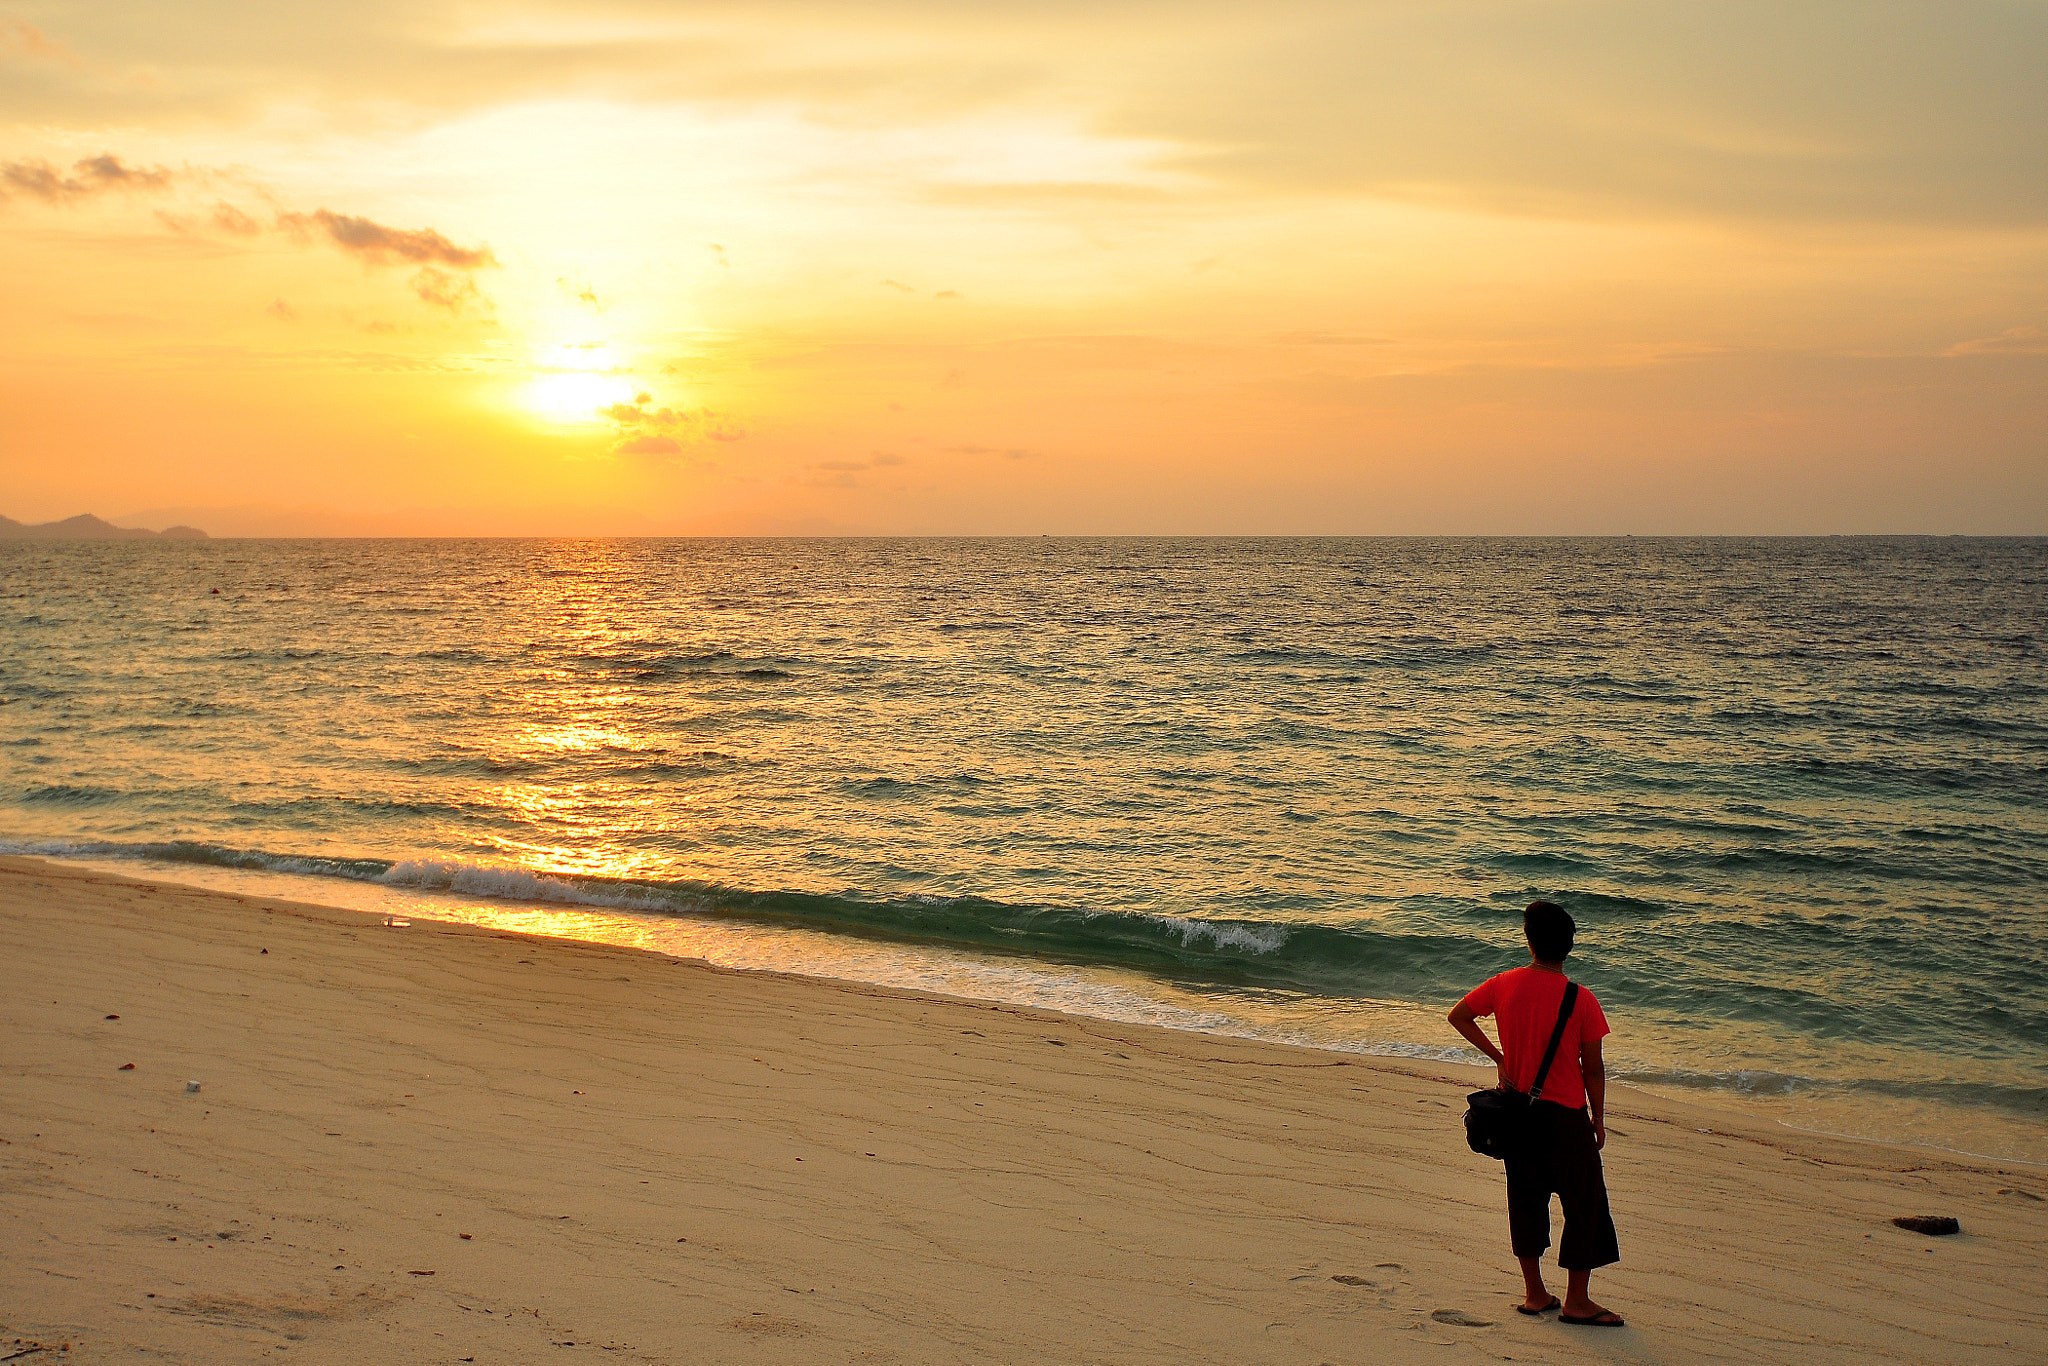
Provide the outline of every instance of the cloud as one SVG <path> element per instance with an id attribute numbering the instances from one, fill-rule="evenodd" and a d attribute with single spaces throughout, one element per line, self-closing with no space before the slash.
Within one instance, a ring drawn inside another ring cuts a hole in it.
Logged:
<path id="1" fill-rule="evenodd" d="M 420 263 L 466 271 L 499 265 L 489 246 L 463 249 L 432 228 L 411 230 L 395 229 L 363 217 L 335 213 L 323 207 L 310 214 L 292 212 L 278 215 L 277 226 L 282 230 L 304 236 L 325 235 L 334 245 L 370 264 Z"/>
<path id="2" fill-rule="evenodd" d="M 913 286 L 894 279 L 884 279 L 881 283 L 886 287 L 902 293 L 909 294 L 917 292 Z"/>
<path id="3" fill-rule="evenodd" d="M 603 313 L 605 307 L 590 284 L 572 280 L 566 277 L 558 277 L 556 283 L 566 296 L 589 307 L 596 313 Z"/>
<path id="4" fill-rule="evenodd" d="M 1032 458 L 1035 453 L 1025 448 L 1000 448 L 982 445 L 969 444 L 942 448 L 946 453 L 965 455 L 997 455 L 1007 459 L 1018 460 Z"/>
<path id="5" fill-rule="evenodd" d="M 1456 4 L 1274 0 L 1254 8 L 1141 0 L 965 5 L 906 0 L 835 6 L 800 0 L 703 7 L 642 0 L 597 6 L 541 0 L 512 7 L 372 0 L 347 6 L 271 6 L 259 22 L 231 6 L 65 5 L 65 32 L 110 72 L 150 69 L 157 81 L 0 80 L 0 113 L 13 127 L 140 127 L 197 117 L 222 121 L 283 105 L 328 112 L 343 133 L 374 108 L 427 124 L 543 99 L 595 96 L 637 105 L 793 111 L 821 126 L 917 130 L 979 117 L 1062 112 L 1102 139 L 1159 153 L 1067 167 L 1057 181 L 984 185 L 935 174 L 940 193 L 1076 202 L 1143 194 L 1161 171 L 1196 172 L 1228 187 L 1430 201 L 1515 212 L 2036 224 L 2048 208 L 2048 120 L 2039 54 L 2048 48 L 2048 7 L 2035 0 L 1837 0 L 1646 4 L 1638 0 L 1463 0 Z M 60 47 L 25 24 L 0 21 L 0 46 L 64 60 Z M 997 158 L 989 174 L 1023 172 Z"/>
<path id="6" fill-rule="evenodd" d="M 621 439 L 612 449 L 619 454 L 680 454 L 687 444 L 702 441 L 731 442 L 746 439 L 745 429 L 728 416 L 706 409 L 680 409 L 667 406 L 655 407 L 651 392 L 638 392 L 631 403 L 616 403 L 596 410 L 595 414 L 619 425 Z"/>
<path id="7" fill-rule="evenodd" d="M 174 179 L 173 173 L 162 167 L 145 168 L 129 166 L 110 153 L 76 161 L 69 176 L 62 174 L 48 161 L 34 158 L 0 163 L 0 198 L 21 194 L 53 204 L 67 203 L 113 190 L 132 192 L 160 192 L 170 188 Z"/>
<path id="8" fill-rule="evenodd" d="M 254 236 L 262 231 L 262 224 L 238 207 L 224 201 L 217 201 L 211 217 L 212 224 L 220 230 L 239 236 Z"/>
<path id="9" fill-rule="evenodd" d="M 266 308 L 266 312 L 284 321 L 295 321 L 299 318 L 296 310 L 286 301 L 281 297 L 276 299 Z"/>
<path id="10" fill-rule="evenodd" d="M 1956 343 L 1942 353 L 1950 357 L 1981 354 L 2048 354 L 2048 331 L 2032 326 L 2010 328 L 1994 337 L 1972 339 Z"/>
<path id="11" fill-rule="evenodd" d="M 1297 330 L 1297 331 L 1269 333 L 1267 340 L 1277 345 L 1294 346 L 1342 347 L 1385 347 L 1399 344 L 1396 338 L 1377 335 Z"/>
<path id="12" fill-rule="evenodd" d="M 2038 54 L 2048 49 L 2048 7 L 1988 0 L 1862 5 L 1833 0 L 1792 7 L 1766 0 L 1725 0 L 1708 6 L 1644 5 L 1632 0 L 1480 0 L 1460 5 L 1273 6 L 1233 52 L 1210 54 L 1207 71 L 1166 71 L 1133 88 L 1103 126 L 1113 134 L 1163 140 L 1186 150 L 1168 165 L 1262 190 L 1382 197 L 1523 216 L 1778 221 L 2038 223 L 2048 208 L 2048 107 Z"/>
<path id="13" fill-rule="evenodd" d="M 974 182 L 933 185 L 923 196 L 934 203 L 975 207 L 1059 209 L 1074 207 L 1158 204 L 1172 200 L 1173 192 L 1163 187 L 1119 182 Z"/>
<path id="14" fill-rule="evenodd" d="M 620 454 L 649 455 L 671 455 L 683 453 L 683 446 L 673 437 L 661 434 L 642 434 L 618 443 L 613 449 Z"/>
<path id="15" fill-rule="evenodd" d="M 485 315 L 494 307 L 467 273 L 500 264 L 488 246 L 461 247 L 434 229 L 396 229 L 368 219 L 320 208 L 311 213 L 281 212 L 273 219 L 273 229 L 306 242 L 320 237 L 371 266 L 411 263 L 420 266 L 408 282 L 416 296 L 425 304 L 458 315 L 472 310 Z M 183 175 L 207 182 L 224 173 L 203 170 L 175 173 L 165 168 L 130 165 L 109 151 L 77 161 L 66 174 L 46 160 L 33 158 L 0 163 L 0 201 L 20 195 L 52 204 L 66 204 L 113 191 L 148 193 L 169 192 Z M 222 199 L 215 202 L 208 221 L 215 230 L 237 237 L 253 237 L 264 231 L 264 224 L 243 209 Z M 198 220 L 189 215 L 158 209 L 155 216 L 176 233 L 190 233 Z M 586 286 L 582 296 L 595 306 L 595 297 Z"/>
<path id="16" fill-rule="evenodd" d="M 161 167 L 145 169 L 126 166 L 116 157 L 108 153 L 103 154 L 76 162 L 75 170 L 98 187 L 138 190 L 160 190 L 168 187 L 172 178 L 171 173 Z"/>
<path id="17" fill-rule="evenodd" d="M 52 61 L 75 70 L 82 65 L 76 53 L 65 43 L 49 38 L 33 25 L 17 19 L 0 26 L 0 36 L 5 36 L 5 44 L 31 57 Z"/>
<path id="18" fill-rule="evenodd" d="M 961 300 L 964 296 L 960 291 L 949 289 L 936 292 L 932 297 L 942 300 Z"/>
<path id="19" fill-rule="evenodd" d="M 597 410 L 599 415 L 622 425 L 631 426 L 646 425 L 660 427 L 673 427 L 687 420 L 690 415 L 667 407 L 653 409 L 648 406 L 653 402 L 651 394 L 643 392 L 636 395 L 632 403 L 616 403 Z"/>
<path id="20" fill-rule="evenodd" d="M 398 229 L 359 216 L 336 213 L 323 207 L 311 213 L 282 212 L 275 219 L 275 229 L 304 241 L 323 239 L 372 267 L 414 263 L 420 267 L 407 282 L 423 304 L 455 314 L 489 314 L 494 306 L 467 272 L 499 265 L 489 246 L 460 247 L 435 229 Z M 255 221 L 232 205 L 217 204 L 213 221 L 225 230 L 243 235 L 253 227 Z"/>
<path id="21" fill-rule="evenodd" d="M 481 292 L 472 278 L 429 265 L 423 267 L 410 278 L 409 285 L 423 303 L 459 314 L 474 305 L 481 312 L 491 309 L 491 303 Z"/>
<path id="22" fill-rule="evenodd" d="M 855 477 L 857 473 L 874 469 L 901 466 L 907 463 L 903 457 L 886 452 L 876 451 L 867 459 L 832 459 L 815 462 L 807 468 L 815 473 L 802 481 L 806 486 L 817 487 L 852 488 L 862 487 Z M 714 434 L 712 439 L 722 439 Z"/>

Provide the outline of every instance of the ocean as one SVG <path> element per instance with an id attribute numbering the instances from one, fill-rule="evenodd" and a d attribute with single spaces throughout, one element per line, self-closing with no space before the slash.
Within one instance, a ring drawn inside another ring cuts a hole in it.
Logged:
<path id="1" fill-rule="evenodd" d="M 1750 1109 L 1799 1128 L 2048 1163 L 2048 541 L 1959 539 L 1049 539 L 0 542 L 0 848 L 225 888 L 635 944 L 730 965 L 844 978 L 1382 1056 L 1472 1060 L 1442 1015 L 1471 984 L 1522 961 L 1520 907 L 1538 896 L 1562 902 L 1581 924 L 1570 969 L 1607 1007 L 1610 1073 L 1620 1084 Z"/>

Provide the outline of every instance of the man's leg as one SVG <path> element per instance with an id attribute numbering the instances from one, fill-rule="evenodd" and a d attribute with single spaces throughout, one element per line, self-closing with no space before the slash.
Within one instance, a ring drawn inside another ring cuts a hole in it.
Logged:
<path id="1" fill-rule="evenodd" d="M 1592 1270 L 1588 1268 L 1567 1268 L 1567 1289 L 1562 1312 L 1566 1315 L 1574 1317 L 1594 1317 L 1607 1312 L 1590 1298 L 1589 1285 Z"/>
<path id="2" fill-rule="evenodd" d="M 1547 1310 L 1553 1298 L 1543 1280 L 1540 1257 L 1550 1244 L 1550 1215 L 1551 1185 L 1545 1173 L 1546 1162 L 1540 1150 L 1507 1158 L 1506 1164 L 1507 1196 L 1512 1249 L 1520 1264 L 1525 1281 L 1524 1308 L 1533 1313 Z"/>
<path id="3" fill-rule="evenodd" d="M 1582 1113 L 1558 1109 L 1545 1117 L 1552 1135 L 1553 1173 L 1566 1223 L 1559 1247 L 1559 1261 L 1569 1274 L 1562 1314 L 1569 1318 L 1620 1322 L 1620 1318 L 1592 1300 L 1588 1289 L 1592 1270 L 1620 1259 L 1604 1181 L 1604 1174 L 1589 1119 Z"/>

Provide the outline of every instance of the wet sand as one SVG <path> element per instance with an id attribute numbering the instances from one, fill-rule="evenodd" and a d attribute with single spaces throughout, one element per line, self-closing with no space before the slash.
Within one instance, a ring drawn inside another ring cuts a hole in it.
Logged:
<path id="1" fill-rule="evenodd" d="M 1500 1361 L 1987 1362 L 2048 1360 L 2048 1171 L 1793 1133 L 1740 1116 L 1620 1091 L 1613 1097 L 1608 1172 L 1625 1261 L 1595 1277 L 1595 1294 L 1630 1319 L 1619 1332 L 1521 1318 L 1498 1165 L 1465 1151 L 1458 1116 L 1478 1075 L 813 980 L 730 972 L 646 953 L 424 920 L 387 928 L 376 915 L 128 880 L 23 858 L 0 858 L 0 1191 L 0 1357 L 43 1343 L 26 1361 L 730 1362 L 1341 1363 Z M 1939 1240 L 1891 1227 L 1894 1214 L 1954 1214 L 1964 1233 Z"/>

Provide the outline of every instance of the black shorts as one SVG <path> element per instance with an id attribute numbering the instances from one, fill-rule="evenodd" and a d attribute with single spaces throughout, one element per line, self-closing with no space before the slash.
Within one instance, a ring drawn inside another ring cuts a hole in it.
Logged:
<path id="1" fill-rule="evenodd" d="M 1559 1197 L 1565 1219 L 1557 1263 L 1568 1270 L 1589 1270 L 1619 1261 L 1617 1236 L 1610 1212 L 1601 1159 L 1589 1116 L 1584 1112 L 1539 1099 L 1530 1107 L 1529 1142 L 1523 1152 L 1506 1160 L 1507 1198 L 1513 1253 L 1519 1258 L 1538 1257 L 1550 1246 L 1550 1200 L 1553 1193 Z"/>

